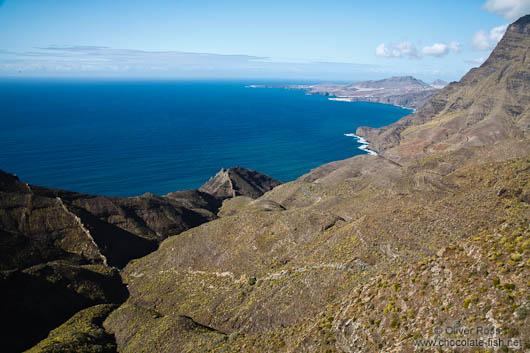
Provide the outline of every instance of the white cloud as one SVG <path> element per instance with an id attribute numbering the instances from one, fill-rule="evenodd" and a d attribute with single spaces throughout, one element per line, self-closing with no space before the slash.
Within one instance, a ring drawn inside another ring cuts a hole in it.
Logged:
<path id="1" fill-rule="evenodd" d="M 449 52 L 449 48 L 447 44 L 439 43 L 432 44 L 434 45 L 424 47 L 421 52 L 425 55 L 428 55 L 435 56 L 439 57 L 447 55 Z"/>
<path id="2" fill-rule="evenodd" d="M 392 44 L 388 47 L 383 42 L 377 47 L 375 52 L 376 56 L 387 57 L 402 57 L 407 56 L 410 58 L 418 58 L 419 56 L 417 50 L 413 44 L 409 42 L 402 42 L 398 44 Z"/>
<path id="3" fill-rule="evenodd" d="M 496 13 L 502 16 L 508 20 L 514 20 L 520 17 L 530 13 L 530 0 L 487 0 L 483 6 L 487 11 Z"/>
<path id="4" fill-rule="evenodd" d="M 460 52 L 460 43 L 454 41 L 450 43 L 449 42 L 449 47 L 450 51 L 457 52 L 457 53 Z"/>
<path id="5" fill-rule="evenodd" d="M 483 30 L 477 31 L 473 37 L 472 41 L 472 45 L 473 49 L 478 50 L 483 50 L 481 51 L 489 50 L 493 49 L 497 43 L 502 37 L 507 29 L 508 25 L 502 25 L 493 28 L 487 33 Z"/>
<path id="6" fill-rule="evenodd" d="M 397 49 L 404 55 L 409 56 L 410 58 L 414 57 L 418 57 L 417 51 L 415 47 L 412 43 L 408 42 L 402 42 L 397 45 Z"/>
<path id="7" fill-rule="evenodd" d="M 378 46 L 377 46 L 375 54 L 377 55 L 375 56 L 386 57 L 391 57 L 393 56 L 390 50 L 391 49 L 388 49 L 384 43 L 382 43 Z"/>
<path id="8" fill-rule="evenodd" d="M 503 25 L 495 27 L 490 30 L 490 39 L 493 41 L 497 42 L 501 40 L 503 36 L 507 29 L 508 25 L 506 24 L 507 25 Z"/>
<path id="9" fill-rule="evenodd" d="M 425 55 L 440 57 L 447 55 L 450 52 L 459 52 L 460 50 L 460 43 L 456 42 L 452 42 L 448 44 L 442 43 L 436 43 L 430 46 L 427 46 L 422 49 L 422 53 Z"/>
<path id="10" fill-rule="evenodd" d="M 490 40 L 487 34 L 482 30 L 478 30 L 473 37 L 472 41 L 472 45 L 473 49 L 478 50 L 490 50 L 491 48 Z"/>

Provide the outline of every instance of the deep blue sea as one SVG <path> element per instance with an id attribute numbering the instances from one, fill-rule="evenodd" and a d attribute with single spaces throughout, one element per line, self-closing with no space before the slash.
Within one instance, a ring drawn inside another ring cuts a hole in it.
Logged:
<path id="1" fill-rule="evenodd" d="M 261 82 L 145 81 L 0 80 L 0 169 L 19 175 L 20 179 L 31 184 L 96 194 L 134 196 L 149 192 L 162 195 L 172 191 L 197 188 L 222 168 L 241 166 L 256 170 L 284 182 L 293 180 L 321 164 L 363 153 L 355 139 L 343 134 L 354 132 L 359 125 L 379 127 L 396 121 L 411 111 L 389 105 L 330 101 L 325 96 L 308 96 L 304 92 L 277 88 L 246 88 L 247 85 Z"/>

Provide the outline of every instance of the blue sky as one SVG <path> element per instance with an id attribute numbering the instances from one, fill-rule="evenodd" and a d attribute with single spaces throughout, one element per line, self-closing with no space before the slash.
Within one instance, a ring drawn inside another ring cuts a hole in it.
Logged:
<path id="1" fill-rule="evenodd" d="M 236 78 L 349 80 L 385 77 L 391 75 L 411 75 L 428 80 L 434 79 L 457 80 L 472 67 L 478 65 L 487 57 L 509 23 L 530 12 L 530 0 L 361 1 L 347 0 L 312 1 L 284 0 L 252 1 L 152 0 L 148 1 L 122 0 L 4 0 L 0 5 L 0 76 L 30 77 L 35 76 L 79 77 Z"/>

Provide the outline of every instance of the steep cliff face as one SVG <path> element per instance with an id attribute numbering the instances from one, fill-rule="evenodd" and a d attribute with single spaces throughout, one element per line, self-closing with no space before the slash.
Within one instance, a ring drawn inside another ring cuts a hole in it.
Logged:
<path id="1" fill-rule="evenodd" d="M 415 114 L 404 118 L 392 125 L 379 129 L 360 127 L 356 133 L 371 142 L 373 148 L 384 156 L 396 160 L 408 160 L 440 151 L 453 150 L 466 146 L 482 146 L 510 138 L 522 138 L 529 135 L 530 127 L 530 35 L 530 15 L 526 15 L 509 26 L 504 36 L 488 58 L 480 67 L 470 70 L 459 82 L 451 83 L 432 98 Z"/>

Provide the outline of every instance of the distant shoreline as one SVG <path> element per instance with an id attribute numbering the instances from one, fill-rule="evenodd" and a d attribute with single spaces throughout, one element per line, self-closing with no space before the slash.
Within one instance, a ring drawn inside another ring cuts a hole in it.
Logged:
<path id="1" fill-rule="evenodd" d="M 328 95 L 328 100 L 332 101 L 349 102 L 363 102 L 370 103 L 383 104 L 397 107 L 408 110 L 411 110 L 413 115 L 417 109 L 415 108 L 402 105 L 383 102 L 371 99 L 371 96 L 361 96 L 357 97 L 347 96 L 338 96 Z M 320 92 L 311 92 L 307 90 L 307 87 L 313 87 L 311 86 L 282 85 L 253 84 L 244 86 L 247 88 L 280 88 L 290 90 L 302 90 L 306 92 L 306 95 L 325 95 Z M 377 89 L 371 90 L 373 91 Z"/>
<path id="2" fill-rule="evenodd" d="M 416 111 L 416 108 L 407 107 L 402 105 L 387 103 L 368 101 L 370 100 L 364 100 L 356 99 L 349 97 L 330 97 L 327 99 L 331 101 L 348 102 L 363 102 L 370 103 L 383 104 L 397 107 L 408 110 L 411 110 L 413 115 Z"/>

